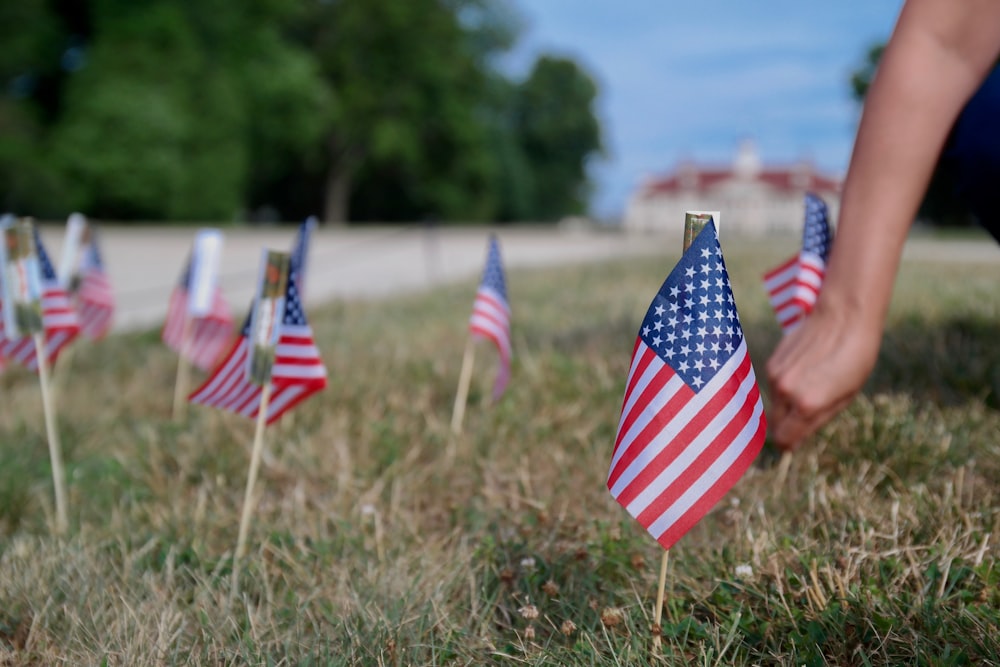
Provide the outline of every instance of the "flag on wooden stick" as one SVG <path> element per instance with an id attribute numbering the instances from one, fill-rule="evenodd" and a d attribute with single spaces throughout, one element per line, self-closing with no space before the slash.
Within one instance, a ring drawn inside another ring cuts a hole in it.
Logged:
<path id="1" fill-rule="evenodd" d="M 266 423 L 271 424 L 285 412 L 327 385 L 327 373 L 317 348 L 300 299 L 299 289 L 301 252 L 293 252 L 290 262 L 283 310 L 271 374 L 269 400 L 267 406 Z M 263 388 L 251 382 L 248 370 L 252 313 L 246 319 L 235 345 L 225 359 L 205 382 L 189 396 L 189 401 L 229 411 L 251 418 L 257 418 Z"/>
<path id="2" fill-rule="evenodd" d="M 508 303 L 505 277 L 497 238 L 494 234 L 490 238 L 486 263 L 482 279 L 475 298 L 469 325 L 470 334 L 475 337 L 488 339 L 495 345 L 499 354 L 500 361 L 493 389 L 493 400 L 499 399 L 505 389 L 510 378 L 511 363 L 510 308 Z"/>
<path id="3" fill-rule="evenodd" d="M 613 497 L 667 549 L 696 524 L 745 472 L 763 445 L 766 427 L 763 405 L 738 316 L 714 222 L 708 222 L 658 291 L 643 321 L 634 348 L 607 485 Z"/>
<path id="4" fill-rule="evenodd" d="M 44 348 L 47 362 L 50 367 L 54 364 L 59 354 L 80 332 L 80 324 L 66 289 L 59 283 L 56 273 L 42 242 L 37 226 L 32 225 L 31 235 L 33 239 L 40 277 L 41 299 L 41 322 L 44 335 Z M 31 335 L 11 335 L 0 321 L 0 356 L 16 362 L 29 369 L 38 372 L 38 363 L 35 341 Z"/>
<path id="5" fill-rule="evenodd" d="M 802 247 L 799 253 L 765 274 L 763 279 L 770 301 L 783 332 L 787 333 L 797 327 L 801 320 L 812 311 L 818 296 L 824 276 L 828 254 L 832 244 L 832 237 L 828 219 L 827 206 L 820 197 L 808 192 L 805 198 L 805 217 Z"/>
<path id="6" fill-rule="evenodd" d="M 162 334 L 163 341 L 178 354 L 186 354 L 191 362 L 203 370 L 211 370 L 232 340 L 233 334 L 233 321 L 230 309 L 220 287 L 216 284 L 212 290 L 209 310 L 204 315 L 192 316 L 189 312 L 189 301 L 192 297 L 192 278 L 193 258 L 189 257 L 178 284 L 170 295 L 167 314 Z M 184 341 L 186 327 L 190 327 L 190 341 Z M 192 318 L 191 324 L 186 324 L 188 317 Z"/>
<path id="7" fill-rule="evenodd" d="M 115 304 L 114 294 L 107 274 L 105 270 L 99 246 L 97 229 L 88 223 L 87 233 L 88 239 L 83 251 L 81 262 L 79 286 L 76 293 L 79 317 L 83 335 L 92 340 L 103 338 L 111 329 Z"/>

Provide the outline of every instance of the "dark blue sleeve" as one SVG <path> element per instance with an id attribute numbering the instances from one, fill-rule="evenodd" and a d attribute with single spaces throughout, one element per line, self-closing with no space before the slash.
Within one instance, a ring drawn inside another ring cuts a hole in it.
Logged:
<path id="1" fill-rule="evenodd" d="M 942 157 L 945 164 L 952 172 L 958 197 L 965 202 L 982 225 L 1000 242 L 1000 67 L 996 67 L 965 107 L 957 120 Z"/>

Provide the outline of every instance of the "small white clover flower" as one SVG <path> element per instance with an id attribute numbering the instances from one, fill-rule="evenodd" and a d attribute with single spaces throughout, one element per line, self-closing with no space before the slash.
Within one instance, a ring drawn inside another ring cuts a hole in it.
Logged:
<path id="1" fill-rule="evenodd" d="M 749 579 L 753 578 L 754 573 L 751 565 L 747 564 L 742 564 L 735 567 L 735 576 L 742 579 Z"/>
<path id="2" fill-rule="evenodd" d="M 531 570 L 535 568 L 536 562 L 533 557 L 525 557 L 520 561 L 520 565 L 523 569 L 527 570 Z"/>

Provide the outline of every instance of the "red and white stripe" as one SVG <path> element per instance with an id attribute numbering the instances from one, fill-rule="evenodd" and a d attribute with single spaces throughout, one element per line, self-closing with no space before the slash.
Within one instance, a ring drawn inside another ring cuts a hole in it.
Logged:
<path id="1" fill-rule="evenodd" d="M 695 392 L 639 337 L 634 351 L 607 485 L 612 495 L 667 549 L 695 525 L 747 470 L 763 445 L 766 429 L 763 407 L 745 341 L 741 341 L 733 355 L 701 391 Z"/>
<path id="2" fill-rule="evenodd" d="M 215 288 L 210 312 L 207 316 L 194 318 L 190 325 L 190 337 L 185 345 L 184 336 L 185 321 L 188 317 L 188 291 L 179 285 L 171 294 L 168 306 L 168 310 L 162 333 L 162 339 L 172 350 L 182 355 L 202 370 L 211 370 L 230 344 L 233 337 L 233 322 L 229 307 L 219 287 Z"/>
<path id="3" fill-rule="evenodd" d="M 312 394 L 326 387 L 327 373 L 314 343 L 310 326 L 286 325 L 282 327 L 272 371 L 271 389 L 267 410 L 266 424 L 271 424 L 285 412 Z M 248 372 L 249 345 L 246 336 L 241 336 L 229 354 L 206 382 L 189 396 L 189 401 L 223 409 L 251 418 L 257 418 L 263 389 L 249 381 Z"/>
<path id="4" fill-rule="evenodd" d="M 77 294 L 79 318 L 83 335 L 92 340 L 96 340 L 105 336 L 111 329 L 115 304 L 113 293 L 107 274 L 102 270 L 96 267 L 87 267 L 81 271 L 81 281 Z"/>
<path id="5" fill-rule="evenodd" d="M 498 398 L 503 392 L 510 378 L 511 356 L 510 322 L 511 314 L 509 306 L 503 296 L 491 287 L 482 286 L 477 290 L 469 325 L 470 334 L 492 341 L 499 353 L 500 363 L 493 391 L 494 399 Z"/>
<path id="6" fill-rule="evenodd" d="M 794 329 L 805 316 L 811 313 L 817 299 L 825 274 L 825 262 L 820 256 L 810 252 L 802 252 L 764 275 L 764 285 L 779 323 L 785 333 Z"/>
<path id="7" fill-rule="evenodd" d="M 80 330 L 80 326 L 77 314 L 64 288 L 51 284 L 44 290 L 41 301 L 44 336 L 44 348 L 48 365 L 53 365 L 62 349 L 76 337 Z M 0 321 L 0 356 L 20 364 L 31 370 L 38 370 L 38 360 L 33 336 L 25 336 L 15 339 L 8 339 L 3 331 L 3 323 Z"/>

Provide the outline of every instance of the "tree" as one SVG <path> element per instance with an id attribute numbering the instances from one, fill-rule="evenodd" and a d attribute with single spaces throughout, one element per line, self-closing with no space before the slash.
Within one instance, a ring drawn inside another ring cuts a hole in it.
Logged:
<path id="1" fill-rule="evenodd" d="M 601 128 L 593 110 L 597 95 L 597 85 L 573 60 L 543 55 L 535 64 L 527 79 L 518 87 L 514 112 L 514 131 L 531 175 L 528 185 L 528 212 L 542 220 L 553 220 L 565 215 L 585 213 L 590 192 L 587 171 L 588 161 L 602 150 Z"/>

